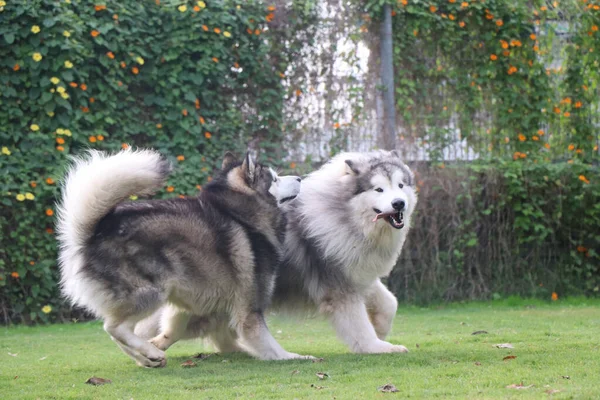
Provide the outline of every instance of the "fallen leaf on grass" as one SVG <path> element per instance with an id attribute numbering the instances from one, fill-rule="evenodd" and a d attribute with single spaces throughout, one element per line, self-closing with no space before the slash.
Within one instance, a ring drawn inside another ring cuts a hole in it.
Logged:
<path id="1" fill-rule="evenodd" d="M 479 330 L 481 331 L 476 331 L 471 334 L 473 335 L 484 334 L 488 334 L 488 332 L 484 330 Z"/>
<path id="2" fill-rule="evenodd" d="M 417 342 L 416 347 L 416 348 L 420 348 L 420 346 Z"/>
<path id="3" fill-rule="evenodd" d="M 295 370 L 291 372 L 291 374 L 292 376 L 301 372 L 299 370 Z"/>
<path id="4" fill-rule="evenodd" d="M 517 385 L 518 384 L 513 384 L 506 386 L 506 388 L 513 389 L 528 389 L 534 386 L 535 385 L 531 385 L 525 386 L 524 387 L 523 382 L 521 382 L 521 383 Z"/>
<path id="5" fill-rule="evenodd" d="M 15 354 L 8 352 L 7 354 L 13 357 L 17 357 L 18 355 L 18 353 L 13 353 Z"/>
<path id="6" fill-rule="evenodd" d="M 42 361 L 46 359 L 48 357 L 46 356 L 43 357 L 38 360 L 41 361 Z"/>
<path id="7" fill-rule="evenodd" d="M 502 344 L 498 344 L 494 345 L 494 347 L 499 348 L 503 348 L 514 349 L 514 346 L 512 344 L 508 343 L 504 343 Z"/>
<path id="8" fill-rule="evenodd" d="M 330 376 L 326 373 L 321 372 L 317 372 L 316 375 L 320 380 L 323 380 L 329 377 Z"/>
<path id="9" fill-rule="evenodd" d="M 324 361 L 324 358 L 314 358 L 316 359 L 312 359 L 312 363 L 320 363 Z"/>
<path id="10" fill-rule="evenodd" d="M 399 390 L 392 384 L 385 384 L 385 385 L 378 387 L 377 390 L 381 392 L 388 393 L 392 393 L 399 392 Z"/>
<path id="11" fill-rule="evenodd" d="M 570 376 L 562 376 L 563 379 L 565 379 L 569 380 L 570 378 Z"/>
<path id="12" fill-rule="evenodd" d="M 191 360 L 188 360 L 179 365 L 182 367 L 187 368 L 197 367 L 197 363 Z"/>
<path id="13" fill-rule="evenodd" d="M 313 384 L 311 384 L 311 387 L 317 389 L 315 390 L 320 390 L 326 388 L 323 386 L 317 386 Z"/>
<path id="14" fill-rule="evenodd" d="M 550 390 L 546 390 L 545 393 L 549 394 L 549 395 L 561 392 L 560 390 L 554 389 L 548 389 Z"/>
<path id="15" fill-rule="evenodd" d="M 518 356 L 510 355 L 505 357 L 504 356 L 503 361 L 511 360 L 512 359 L 516 359 L 517 357 Z"/>
<path id="16" fill-rule="evenodd" d="M 481 362 L 478 361 L 474 363 L 474 365 L 479 366 L 481 366 Z"/>
<path id="17" fill-rule="evenodd" d="M 112 382 L 111 380 L 103 378 L 95 377 L 91 377 L 84 383 L 89 384 L 96 386 L 107 384 L 111 384 Z"/>
<path id="18" fill-rule="evenodd" d="M 192 357 L 192 358 L 196 359 L 200 359 L 201 360 L 206 359 L 215 355 L 215 353 L 199 353 Z"/>

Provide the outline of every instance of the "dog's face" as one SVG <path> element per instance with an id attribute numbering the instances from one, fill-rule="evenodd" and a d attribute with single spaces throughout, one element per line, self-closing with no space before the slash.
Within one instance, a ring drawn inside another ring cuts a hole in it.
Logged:
<path id="1" fill-rule="evenodd" d="M 225 154 L 222 165 L 222 169 L 226 174 L 226 179 L 231 187 L 242 192 L 251 193 L 255 193 L 269 198 L 273 198 L 280 204 L 295 198 L 299 193 L 301 185 L 301 179 L 296 176 L 284 176 L 280 177 L 273 169 L 256 162 L 254 158 L 248 152 L 241 163 L 233 154 L 229 152 Z"/>
<path id="2" fill-rule="evenodd" d="M 379 157 L 359 160 L 346 159 L 347 173 L 354 178 L 355 188 L 355 195 L 352 201 L 354 207 L 358 208 L 361 215 L 367 215 L 375 223 L 387 222 L 393 229 L 402 229 L 405 224 L 405 217 L 409 217 L 415 207 L 417 198 L 414 186 L 414 176 L 408 167 L 401 161 L 397 152 L 381 152 Z"/>

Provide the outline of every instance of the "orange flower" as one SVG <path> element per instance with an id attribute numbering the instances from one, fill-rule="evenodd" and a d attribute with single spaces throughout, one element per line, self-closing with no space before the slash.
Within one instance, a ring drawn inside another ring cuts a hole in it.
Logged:
<path id="1" fill-rule="evenodd" d="M 238 63 L 236 62 L 234 62 L 234 68 L 239 69 L 240 67 Z"/>
<path id="2" fill-rule="evenodd" d="M 55 183 L 56 182 L 52 179 L 54 178 L 49 177 L 47 178 L 45 179 L 47 180 L 45 180 L 47 184 L 51 185 Z"/>
<path id="3" fill-rule="evenodd" d="M 198 98 L 196 98 L 195 103 L 195 107 L 196 109 L 200 109 L 200 102 Z"/>
<path id="4" fill-rule="evenodd" d="M 295 95 L 299 97 L 302 93 L 303 92 L 299 89 L 297 89 L 296 88 Z"/>
<path id="5" fill-rule="evenodd" d="M 274 18 L 274 13 L 271 13 L 267 15 L 266 18 L 265 18 L 267 22 L 271 22 Z"/>
<path id="6" fill-rule="evenodd" d="M 211 133 L 207 131 L 204 135 L 206 139 L 210 139 L 212 136 L 212 134 Z"/>
<path id="7" fill-rule="evenodd" d="M 251 28 L 247 28 L 247 32 L 250 36 L 251 34 L 252 36 L 253 32 Z"/>
<path id="8" fill-rule="evenodd" d="M 558 299 L 558 294 L 556 292 L 552 292 L 551 297 L 552 301 L 557 301 Z M 544 8 L 543 6 L 542 8 Z"/>
<path id="9" fill-rule="evenodd" d="M 51 209 L 46 209 L 45 213 L 48 217 L 49 215 L 49 217 L 54 215 L 54 211 Z"/>
<path id="10" fill-rule="evenodd" d="M 591 31 L 595 32 L 598 31 L 598 26 L 596 25 L 594 25 L 591 27 Z"/>
<path id="11" fill-rule="evenodd" d="M 89 112 L 89 108 L 87 107 L 81 107 L 82 112 L 85 113 Z"/>
<path id="12" fill-rule="evenodd" d="M 503 25 L 503 21 L 501 20 L 496 20 L 495 23 L 498 27 L 501 27 Z"/>
<path id="13" fill-rule="evenodd" d="M 582 107 L 582 103 L 581 101 L 577 101 L 574 106 L 576 108 L 580 108 Z"/>
<path id="14" fill-rule="evenodd" d="M 177 158 L 178 161 L 183 161 L 185 160 L 185 156 L 183 155 L 178 155 Z"/>
<path id="15" fill-rule="evenodd" d="M 550 144 L 549 143 L 545 143 L 544 146 L 546 149 L 550 149 Z"/>
<path id="16" fill-rule="evenodd" d="M 260 29 L 256 29 L 254 32 L 255 35 L 260 35 L 261 33 Z"/>
<path id="17" fill-rule="evenodd" d="M 80 85 L 80 89 L 84 91 L 88 90 L 87 89 L 87 85 L 83 83 L 81 84 Z"/>
<path id="18" fill-rule="evenodd" d="M 579 175 L 579 177 L 578 177 L 580 181 L 585 182 L 583 183 L 588 184 L 591 182 L 583 175 Z"/>
<path id="19" fill-rule="evenodd" d="M 95 136 L 91 136 L 88 138 L 89 142 L 94 143 L 98 140 L 96 138 Z"/>
<path id="20" fill-rule="evenodd" d="M 570 144 L 568 147 L 569 152 L 570 151 L 573 151 L 575 148 L 574 144 Z"/>
<path id="21" fill-rule="evenodd" d="M 94 97 L 90 97 L 89 100 L 89 102 L 93 104 L 94 102 L 95 104 L 95 98 Z"/>
<path id="22" fill-rule="evenodd" d="M 582 149 L 578 149 L 574 152 L 576 152 L 576 154 L 582 154 L 583 152 L 583 150 Z"/>
<path id="23" fill-rule="evenodd" d="M 506 50 L 504 50 L 503 53 L 504 56 L 508 57 L 510 55 L 510 51 Z"/>
<path id="24" fill-rule="evenodd" d="M 456 17 L 452 14 L 449 14 L 448 18 L 451 20 L 455 20 Z"/>
<path id="25" fill-rule="evenodd" d="M 559 107 L 554 107 L 553 110 L 555 113 L 559 114 L 561 112 Z"/>
<path id="26" fill-rule="evenodd" d="M 98 141 L 102 141 L 104 140 L 104 136 L 99 134 L 99 135 L 96 136 L 96 137 Z"/>
<path id="27" fill-rule="evenodd" d="M 539 46 L 535 45 L 533 47 L 534 52 L 538 52 L 539 50 Z"/>
<path id="28" fill-rule="evenodd" d="M 497 56 L 495 54 L 491 54 L 490 57 L 491 60 L 493 61 L 497 60 Z"/>
<path id="29" fill-rule="evenodd" d="M 120 64 L 121 68 L 126 68 L 126 64 L 123 60 Z"/>
<path id="30" fill-rule="evenodd" d="M 205 120 L 201 115 L 199 118 L 199 122 L 202 124 L 205 124 Z"/>
<path id="31" fill-rule="evenodd" d="M 96 37 L 100 35 L 100 32 L 96 30 L 92 30 L 90 33 L 92 37 Z"/>
<path id="32" fill-rule="evenodd" d="M 462 9 L 463 8 L 469 7 L 467 6 L 469 5 L 468 2 L 462 2 L 461 5 Z"/>
<path id="33" fill-rule="evenodd" d="M 106 10 L 106 6 L 104 5 L 96 5 L 95 8 L 96 11 L 99 11 Z"/>
<path id="34" fill-rule="evenodd" d="M 182 115 L 185 116 L 189 115 L 188 114 L 188 113 L 187 109 L 183 109 L 182 111 Z"/>
<path id="35" fill-rule="evenodd" d="M 547 7 L 545 6 L 543 6 L 539 8 L 541 9 L 539 10 L 543 11 L 547 11 Z"/>
<path id="36" fill-rule="evenodd" d="M 516 160 L 520 158 L 521 153 L 519 152 L 515 152 L 513 155 L 513 160 Z"/>
<path id="37" fill-rule="evenodd" d="M 296 168 L 296 164 L 295 162 L 291 162 L 289 165 L 289 166 L 291 169 L 295 169 Z"/>
<path id="38" fill-rule="evenodd" d="M 214 28 L 213 30 L 216 34 L 220 34 L 221 32 L 222 31 L 218 28 Z"/>
<path id="39" fill-rule="evenodd" d="M 19 278 L 19 273 L 17 272 L 12 272 L 11 274 L 11 278 L 12 277 L 16 279 Z"/>
<path id="40" fill-rule="evenodd" d="M 278 74 L 281 78 L 285 78 L 285 74 L 281 72 L 278 73 Z"/>
<path id="41" fill-rule="evenodd" d="M 535 135 L 533 135 L 532 138 L 533 141 L 539 141 L 539 137 Z"/>
<path id="42" fill-rule="evenodd" d="M 510 76 L 511 75 L 516 72 L 518 71 L 517 67 L 513 66 L 510 66 L 507 72 Z"/>
<path id="43" fill-rule="evenodd" d="M 38 185 L 37 184 L 35 181 L 31 181 L 30 184 L 31 187 L 34 188 Z"/>
<path id="44" fill-rule="evenodd" d="M 195 12 L 199 12 L 201 10 L 199 6 L 198 7 L 197 5 L 193 7 L 193 11 Z"/>
<path id="45" fill-rule="evenodd" d="M 219 61 L 219 59 L 215 57 L 213 57 L 212 60 L 213 61 L 216 63 L 220 62 Z"/>
<path id="46" fill-rule="evenodd" d="M 118 20 L 119 17 L 118 14 L 113 14 L 112 18 L 114 19 L 112 20 Z"/>
<path id="47" fill-rule="evenodd" d="M 46 231 L 47 234 L 53 234 L 54 232 L 52 228 L 47 228 Z"/>
<path id="48" fill-rule="evenodd" d="M 138 68 L 134 66 L 131 70 L 133 74 L 137 75 L 139 73 L 139 69 Z"/>
<path id="49" fill-rule="evenodd" d="M 267 10 L 270 11 L 275 11 L 276 7 L 272 5 L 268 7 Z"/>
<path id="50" fill-rule="evenodd" d="M 75 82 L 70 82 L 69 84 L 71 87 L 75 88 L 79 85 Z"/>
<path id="51" fill-rule="evenodd" d="M 546 133 L 541 129 L 537 131 L 537 134 L 541 136 L 542 136 Z"/>
<path id="52" fill-rule="evenodd" d="M 158 129 L 162 129 L 163 125 L 162 127 L 162 124 L 158 123 L 157 125 L 156 123 L 156 128 Z"/>
<path id="53" fill-rule="evenodd" d="M 170 193 L 174 191 L 174 187 L 172 186 L 168 186 L 166 189 L 166 191 Z"/>
<path id="54" fill-rule="evenodd" d="M 566 111 L 568 112 L 566 112 L 563 114 L 565 118 L 566 117 L 570 117 L 570 112 Z"/>
<path id="55" fill-rule="evenodd" d="M 488 13 L 487 15 L 486 13 L 486 19 L 491 20 L 494 18 L 493 15 Z"/>
<path id="56" fill-rule="evenodd" d="M 130 146 L 126 143 L 122 143 L 121 147 L 123 147 L 121 148 L 125 150 L 128 149 Z"/>
<path id="57" fill-rule="evenodd" d="M 341 125 L 339 124 L 341 123 L 337 122 L 335 124 L 334 122 L 334 126 L 333 124 L 334 129 L 339 129 Z"/>
<path id="58" fill-rule="evenodd" d="M 437 7 L 433 5 L 432 4 L 429 8 L 430 12 L 435 13 L 437 11 Z"/>
<path id="59" fill-rule="evenodd" d="M 178 197 L 182 199 L 186 198 L 184 197 L 186 196 L 182 194 L 181 193 Z"/>
<path id="60" fill-rule="evenodd" d="M 501 46 L 504 49 L 508 49 L 509 45 L 508 42 L 504 41 L 505 40 L 500 40 Z"/>
<path id="61" fill-rule="evenodd" d="M 518 137 L 519 141 L 523 142 L 527 140 L 526 136 L 521 133 L 519 133 Z"/>
<path id="62" fill-rule="evenodd" d="M 532 40 L 536 40 L 537 38 L 536 34 L 532 33 L 531 35 L 530 33 L 530 39 Z"/>
<path id="63" fill-rule="evenodd" d="M 465 25 L 465 22 L 461 21 L 460 20 L 459 25 L 462 29 Z"/>
<path id="64" fill-rule="evenodd" d="M 208 31 L 209 30 L 208 26 L 204 25 L 202 25 L 202 29 L 205 31 Z"/>
<path id="65" fill-rule="evenodd" d="M 208 182 L 210 182 L 214 179 L 210 176 L 208 176 L 207 179 Z"/>
<path id="66" fill-rule="evenodd" d="M 455 0 L 449 0 L 449 3 L 454 3 L 457 1 Z"/>
<path id="67" fill-rule="evenodd" d="M 20 66 L 19 64 L 15 64 L 13 67 L 13 69 L 15 72 L 19 70 L 20 70 Z"/>
<path id="68" fill-rule="evenodd" d="M 65 140 L 63 138 L 59 137 L 57 138 L 56 139 L 56 143 L 59 144 L 64 144 L 65 142 Z"/>
<path id="69" fill-rule="evenodd" d="M 122 86 L 123 86 L 123 82 L 119 81 L 118 80 L 117 85 Z"/>
<path id="70" fill-rule="evenodd" d="M 196 185 L 196 189 L 201 190 L 202 188 L 202 186 L 200 185 Z"/>
<path id="71" fill-rule="evenodd" d="M 526 158 L 527 156 L 527 154 L 525 153 L 520 153 L 520 158 Z"/>

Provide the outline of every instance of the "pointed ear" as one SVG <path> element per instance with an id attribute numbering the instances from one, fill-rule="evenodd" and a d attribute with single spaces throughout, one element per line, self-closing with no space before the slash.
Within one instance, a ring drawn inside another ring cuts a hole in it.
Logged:
<path id="1" fill-rule="evenodd" d="M 223 157 L 223 159 L 221 169 L 225 169 L 232 165 L 233 163 L 237 162 L 237 158 L 235 155 L 228 151 L 228 153 L 227 151 Z"/>
<path id="2" fill-rule="evenodd" d="M 346 170 L 347 174 L 354 175 L 359 175 L 361 171 L 357 162 L 350 160 L 345 160 L 346 166 Z"/>
<path id="3" fill-rule="evenodd" d="M 243 162 L 242 165 L 242 170 L 245 175 L 249 180 L 250 182 L 254 182 L 256 173 L 256 165 L 255 161 L 251 155 L 250 152 L 247 152 Z"/>

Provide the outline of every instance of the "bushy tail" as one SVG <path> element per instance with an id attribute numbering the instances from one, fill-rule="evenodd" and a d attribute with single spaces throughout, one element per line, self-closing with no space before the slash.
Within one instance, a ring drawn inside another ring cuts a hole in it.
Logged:
<path id="1" fill-rule="evenodd" d="M 62 201 L 58 208 L 58 216 L 57 231 L 62 253 L 75 253 L 92 236 L 95 226 L 112 208 L 132 194 L 146 195 L 150 194 L 163 185 L 171 170 L 171 164 L 157 152 L 149 150 L 135 150 L 127 149 L 116 154 L 110 155 L 97 151 L 89 151 L 86 156 L 74 159 L 74 163 L 69 170 L 63 185 Z"/>

